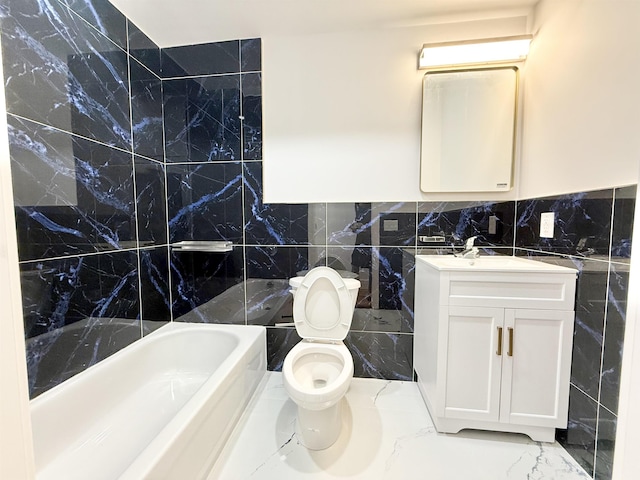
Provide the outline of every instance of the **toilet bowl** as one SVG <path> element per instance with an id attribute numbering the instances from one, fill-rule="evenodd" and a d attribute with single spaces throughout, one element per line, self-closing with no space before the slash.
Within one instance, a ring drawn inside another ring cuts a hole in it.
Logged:
<path id="1" fill-rule="evenodd" d="M 326 267 L 315 267 L 304 276 L 292 278 L 290 283 L 294 297 L 293 315 L 295 327 L 302 340 L 286 356 L 283 366 L 283 383 L 288 394 L 297 405 L 298 413 L 297 420 L 301 443 L 306 447 L 313 450 L 325 449 L 335 443 L 342 429 L 342 403 L 353 376 L 353 360 L 343 341 L 350 327 L 360 282 L 351 278 L 344 279 L 333 269 Z"/>

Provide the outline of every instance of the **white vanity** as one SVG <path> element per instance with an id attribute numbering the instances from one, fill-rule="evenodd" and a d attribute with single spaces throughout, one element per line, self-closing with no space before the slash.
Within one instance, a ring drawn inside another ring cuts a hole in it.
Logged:
<path id="1" fill-rule="evenodd" d="M 554 442 L 555 428 L 566 428 L 572 348 L 576 270 L 517 257 L 501 256 L 484 256 L 474 259 L 439 256 L 417 255 L 416 261 L 414 359 L 419 388 L 438 431 L 454 433 L 466 428 L 523 433 L 538 441 Z"/>

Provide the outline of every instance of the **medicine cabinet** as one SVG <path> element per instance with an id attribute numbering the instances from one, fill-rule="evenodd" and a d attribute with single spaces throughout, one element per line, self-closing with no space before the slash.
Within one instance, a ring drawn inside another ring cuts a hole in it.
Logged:
<path id="1" fill-rule="evenodd" d="M 512 188 L 518 88 L 518 71 L 516 67 L 505 67 L 449 71 L 427 71 L 423 81 L 423 96 L 421 154 L 421 191 L 426 192 L 496 192 L 507 191 Z"/>

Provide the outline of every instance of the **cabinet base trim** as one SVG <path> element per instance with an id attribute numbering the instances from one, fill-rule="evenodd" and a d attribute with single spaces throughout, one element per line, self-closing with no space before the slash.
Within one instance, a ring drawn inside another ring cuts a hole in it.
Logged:
<path id="1" fill-rule="evenodd" d="M 494 422 L 478 421 L 463 419 L 455 419 L 440 417 L 433 414 L 434 407 L 425 391 L 424 386 L 418 377 L 418 387 L 434 425 L 439 433 L 446 433 L 455 434 L 465 429 L 470 429 L 523 434 L 529 436 L 533 441 L 549 443 L 555 442 L 556 427 L 551 427 L 529 426 L 525 425 L 509 424 Z"/>
<path id="2" fill-rule="evenodd" d="M 539 442 L 553 443 L 555 440 L 556 429 L 551 427 L 542 427 L 519 425 L 498 423 L 451 419 L 431 416 L 437 431 L 441 433 L 457 433 L 464 429 L 471 429 L 524 434 L 528 436 L 533 440 Z"/>

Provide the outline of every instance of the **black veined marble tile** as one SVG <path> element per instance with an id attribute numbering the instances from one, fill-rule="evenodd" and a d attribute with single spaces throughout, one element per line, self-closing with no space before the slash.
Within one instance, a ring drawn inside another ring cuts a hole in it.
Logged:
<path id="1" fill-rule="evenodd" d="M 131 154 L 10 116 L 9 121 L 9 137 L 20 259 L 26 260 L 133 247 L 135 242 L 135 208 L 133 190 L 133 167 Z"/>
<path id="2" fill-rule="evenodd" d="M 141 245 L 167 243 L 166 195 L 165 190 L 165 168 L 163 164 L 137 157 L 135 157 L 135 171 L 137 214 L 139 241 Z"/>
<path id="3" fill-rule="evenodd" d="M 516 242 L 516 247 L 527 248 L 563 254 L 608 255 L 611 225 L 613 190 L 607 190 L 585 192 L 519 201 L 517 205 Z M 554 238 L 543 238 L 539 237 L 540 229 L 540 215 L 545 212 L 555 212 Z"/>
<path id="4" fill-rule="evenodd" d="M 513 245 L 515 202 L 424 202 L 418 204 L 418 235 L 431 237 L 438 236 L 444 236 L 446 241 L 439 243 L 443 245 L 463 245 L 464 241 L 473 236 L 477 236 L 476 245 L 500 247 Z M 496 217 L 496 234 L 489 233 L 489 219 L 492 215 Z M 427 243 L 418 241 L 418 245 L 438 246 L 438 243 Z"/>
<path id="5" fill-rule="evenodd" d="M 129 54 L 158 76 L 161 77 L 161 57 L 160 48 L 130 20 L 127 20 L 128 26 L 128 30 Z"/>
<path id="6" fill-rule="evenodd" d="M 286 356 L 295 345 L 301 341 L 301 339 L 294 328 L 275 328 L 267 327 L 267 367 L 269 371 L 282 371 L 283 364 Z"/>
<path id="7" fill-rule="evenodd" d="M 399 246 L 415 244 L 416 224 L 416 204 L 412 202 L 400 202 L 398 203 L 353 203 L 327 204 L 328 240 L 329 245 L 356 245 L 365 247 L 382 245 Z"/>
<path id="8" fill-rule="evenodd" d="M 611 263 L 610 268 L 609 286 L 607 304 L 606 324 L 600 393 L 600 402 L 612 412 L 617 413 L 619 396 L 621 367 L 622 361 L 625 326 L 629 277 L 628 266 Z"/>
<path id="9" fill-rule="evenodd" d="M 349 332 L 344 342 L 352 356 L 354 364 L 354 377 L 365 378 L 376 378 L 411 381 L 413 377 L 412 365 L 413 335 L 406 335 L 375 333 Z M 281 371 L 286 356 L 290 351 L 301 339 L 294 328 L 269 328 L 267 330 L 267 345 L 268 369 L 272 371 Z"/>
<path id="10" fill-rule="evenodd" d="M 240 42 L 236 40 L 166 48 L 161 50 L 162 58 L 162 77 L 167 78 L 189 76 L 197 76 L 215 74 L 240 73 Z"/>
<path id="11" fill-rule="evenodd" d="M 361 284 L 356 304 L 356 310 L 352 330 L 413 333 L 414 319 L 414 303 L 412 278 L 415 268 L 415 258 L 411 255 L 406 255 L 404 249 L 397 247 L 328 247 L 327 252 L 327 264 L 337 270 L 356 273 Z"/>
<path id="12" fill-rule="evenodd" d="M 635 185 L 615 189 L 614 209 L 611 254 L 612 261 L 628 263 L 630 256 L 631 250 L 633 226 L 636 197 L 636 186 Z"/>
<path id="13" fill-rule="evenodd" d="M 242 182 L 241 165 L 237 163 L 209 163 L 192 165 L 167 165 L 169 233 L 171 242 L 186 240 L 224 240 L 240 243 L 242 239 Z"/>
<path id="14" fill-rule="evenodd" d="M 173 317 L 176 321 L 212 323 L 222 323 L 245 324 L 245 301 L 242 283 L 244 274 L 242 249 L 236 247 L 231 252 L 219 253 L 171 250 L 172 307 Z"/>
<path id="15" fill-rule="evenodd" d="M 250 73 L 241 75 L 242 89 L 242 112 L 243 120 L 242 124 L 243 134 L 243 160 L 262 160 L 262 106 L 261 73 Z"/>
<path id="16" fill-rule="evenodd" d="M 609 480 L 612 478 L 617 424 L 617 417 L 601 406 L 599 408 L 596 461 L 595 470 L 595 478 L 598 480 Z"/>
<path id="17" fill-rule="evenodd" d="M 162 95 L 162 87 L 160 79 L 133 59 L 130 64 L 131 86 L 131 108 L 133 129 L 133 152 L 159 161 L 164 161 Z"/>
<path id="18" fill-rule="evenodd" d="M 163 85 L 166 158 L 167 162 L 200 162 L 241 159 L 240 75 L 221 76 L 168 80 L 163 80 Z"/>
<path id="19" fill-rule="evenodd" d="M 389 333 L 355 332 L 351 331 L 344 340 L 351 353 L 354 361 L 354 377 L 373 378 L 412 381 L 413 377 L 413 335 Z"/>
<path id="20" fill-rule="evenodd" d="M 272 279 L 289 279 L 296 276 L 318 265 L 324 265 L 325 250 L 324 247 L 305 246 L 247 246 L 245 249 L 247 278 Z"/>
<path id="21" fill-rule="evenodd" d="M 127 56 L 125 52 L 60 3 L 37 0 L 8 0 L 1 9 L 3 58 L 7 107 L 8 112 L 28 118 L 114 146 L 130 149 L 130 125 Z"/>
<path id="22" fill-rule="evenodd" d="M 574 336 L 572 361 L 571 382 L 594 398 L 598 398 L 598 394 L 600 378 L 600 366 L 603 346 L 604 320 L 607 292 L 608 263 L 589 260 L 573 259 L 574 267 L 579 270 L 576 286 L 576 294 Z"/>
<path id="23" fill-rule="evenodd" d="M 253 39 L 248 39 L 240 40 L 241 50 L 241 72 L 256 72 L 261 70 L 261 38 L 255 38 Z"/>
<path id="24" fill-rule="evenodd" d="M 108 1 L 100 0 L 63 0 L 71 9 L 91 25 L 123 49 L 127 49 L 126 17 Z"/>
<path id="25" fill-rule="evenodd" d="M 25 325 L 25 333 L 28 338 L 37 335 L 50 332 L 56 329 L 90 317 L 135 319 L 139 317 L 138 280 L 137 258 L 135 251 L 127 251 L 32 262 L 21 264 L 21 279 Z"/>
<path id="26" fill-rule="evenodd" d="M 171 321 L 171 307 L 169 281 L 169 269 L 168 246 L 139 250 L 140 260 L 140 277 L 142 308 L 142 319 L 152 321 Z"/>
<path id="27" fill-rule="evenodd" d="M 571 385 L 569 403 L 569 412 L 568 429 L 557 430 L 556 439 L 585 470 L 588 474 L 593 476 L 594 470 L 594 462 L 596 439 L 596 419 L 598 404 L 593 400 Z"/>

